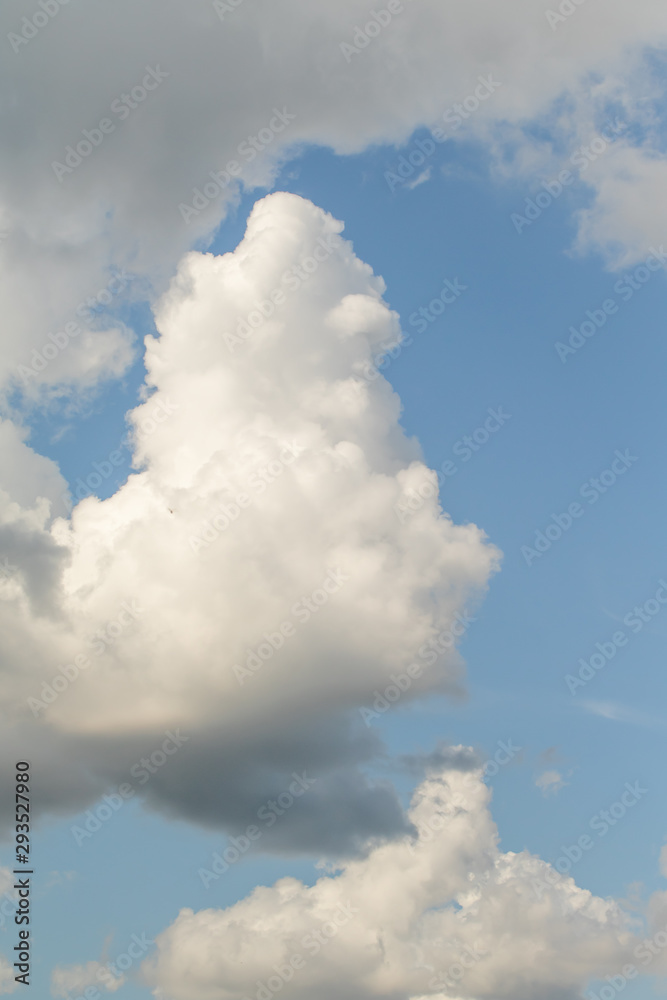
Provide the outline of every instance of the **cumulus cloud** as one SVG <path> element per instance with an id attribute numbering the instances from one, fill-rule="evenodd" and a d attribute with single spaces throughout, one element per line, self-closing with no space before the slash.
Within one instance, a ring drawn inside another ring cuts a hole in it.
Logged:
<path id="1" fill-rule="evenodd" d="M 317 781 L 263 841 L 275 849 L 369 854 L 311 889 L 288 879 L 222 913 L 185 911 L 165 934 L 151 980 L 176 996 L 237 997 L 328 922 L 333 905 L 359 910 L 284 991 L 317 991 L 318 996 L 438 996 L 432 977 L 447 977 L 459 995 L 570 998 L 587 978 L 623 956 L 629 934 L 620 911 L 563 880 L 534 900 L 529 885 L 546 867 L 538 858 L 499 853 L 482 783 L 465 784 L 477 762 L 465 749 L 442 749 L 404 765 L 429 775 L 407 817 L 393 788 L 369 781 L 363 770 L 383 749 L 358 712 L 412 663 L 418 668 L 402 698 L 461 691 L 464 669 L 457 651 L 436 638 L 481 598 L 499 555 L 474 525 L 454 525 L 433 496 L 408 520 L 395 516 L 400 500 L 430 474 L 400 425 L 400 401 L 369 360 L 401 339 L 398 318 L 383 301 L 384 284 L 341 237 L 342 226 L 305 200 L 279 193 L 257 204 L 239 249 L 220 258 L 199 252 L 243 191 L 271 186 L 281 165 L 308 144 L 354 154 L 379 143 L 404 144 L 418 126 L 447 128 L 449 138 L 485 143 L 498 178 L 534 180 L 620 110 L 640 122 L 590 167 L 591 201 L 578 218 L 578 248 L 604 251 L 613 267 L 637 261 L 661 235 L 655 199 L 666 166 L 659 136 L 634 99 L 647 81 L 640 69 L 649 48 L 665 45 L 667 10 L 650 0 L 581 5 L 556 25 L 531 0 L 410 3 L 370 38 L 363 30 L 378 5 L 359 0 L 326 5 L 252 0 L 221 16 L 213 4 L 165 0 L 63 6 L 46 24 L 26 33 L 14 7 L 2 7 L 0 27 L 13 51 L 3 63 L 3 143 L 0 152 L 0 295 L 5 329 L 0 371 L 2 489 L 0 493 L 1 761 L 29 753 L 35 765 L 35 800 L 45 812 L 68 814 L 126 783 L 162 812 L 238 833 L 305 768 Z M 129 414 L 135 473 L 110 499 L 80 502 L 70 520 L 52 518 L 64 485 L 56 467 L 30 450 L 16 408 L 65 399 L 71 408 L 104 380 L 122 377 L 138 355 L 127 306 L 155 300 L 158 336 L 145 339 L 146 385 L 140 406 Z M 216 948 L 202 957 L 200 943 L 231 935 L 248 959 L 244 969 Z M 91 963 L 56 973 L 62 988 L 98 971 Z M 160 748 L 171 731 L 185 735 L 172 757 Z M 496 81 L 487 100 L 473 98 L 481 76 Z M 188 957 L 202 958 L 200 980 L 185 979 Z M 1 801 L 8 803 L 11 771 L 0 764 Z M 459 984 L 457 962 L 479 955 Z"/>
<path id="2" fill-rule="evenodd" d="M 182 910 L 176 920 L 156 938 L 157 952 L 143 967 L 145 979 L 164 1000 L 239 1000 L 243 997 L 266 999 L 277 993 L 286 998 L 379 998 L 397 1000 L 450 997 L 525 1000 L 575 1000 L 588 980 L 614 970 L 628 957 L 635 942 L 630 922 L 614 902 L 597 898 L 529 852 L 501 852 L 489 809 L 490 793 L 479 770 L 470 772 L 444 766 L 418 786 L 408 815 L 417 833 L 377 849 L 310 886 L 286 877 L 271 887 L 261 887 L 225 910 Z M 466 750 L 460 746 L 452 751 L 465 760 Z"/>
<path id="3" fill-rule="evenodd" d="M 368 854 L 312 888 L 288 879 L 224 911 L 184 912 L 165 934 L 148 979 L 175 997 L 234 998 L 251 991 L 347 906 L 357 911 L 284 987 L 284 995 L 377 996 L 574 997 L 587 978 L 624 959 L 630 935 L 619 909 L 562 880 L 538 894 L 532 884 L 548 867 L 528 854 L 500 854 L 482 782 L 469 783 L 476 760 L 462 747 L 404 760 L 408 769 L 429 774 L 407 817 L 392 787 L 370 783 L 363 770 L 383 749 L 359 714 L 396 675 L 417 664 L 403 699 L 462 690 L 463 665 L 455 649 L 437 646 L 439 634 L 481 598 L 499 555 L 474 525 L 454 525 L 433 496 L 408 520 L 396 517 L 397 503 L 428 476 L 418 448 L 400 429 L 400 401 L 369 360 L 401 339 L 398 318 L 383 301 L 384 286 L 341 237 L 342 226 L 305 200 L 279 193 L 257 204 L 240 248 L 220 258 L 199 252 L 242 191 L 272 186 L 280 164 L 311 143 L 347 155 L 380 143 L 402 144 L 418 126 L 448 127 L 449 139 L 474 138 L 488 149 L 498 177 L 534 181 L 620 109 L 636 115 L 646 51 L 666 42 L 667 10 L 650 0 L 580 5 L 555 25 L 531 0 L 410 3 L 370 38 L 363 33 L 376 5 L 356 0 L 327 5 L 253 0 L 221 16 L 210 2 L 92 0 L 66 6 L 28 38 L 10 5 L 0 12 L 0 25 L 14 52 L 3 63 L 3 145 L 0 151 L 0 292 L 5 328 L 0 374 L 3 409 L 0 450 L 6 472 L 0 497 L 1 761 L 29 753 L 35 765 L 35 800 L 45 812 L 68 814 L 127 782 L 157 810 L 237 833 L 304 768 L 317 780 L 263 842 L 276 849 Z M 52 518 L 63 485 L 56 468 L 29 449 L 14 408 L 65 398 L 72 407 L 104 380 L 122 377 L 138 354 L 126 307 L 155 299 L 158 336 L 145 339 L 146 392 L 129 418 L 136 471 L 110 499 L 82 501 L 68 520 Z M 590 168 L 591 202 L 578 217 L 580 250 L 603 249 L 613 267 L 637 261 L 661 233 L 652 193 L 659 191 L 665 162 L 658 134 L 642 120 Z M 62 987 L 98 970 L 91 964 L 56 972 Z M 474 102 L 480 76 L 496 81 L 488 100 Z M 173 757 L 160 748 L 171 731 L 185 735 Z M 216 946 L 221 937 L 239 946 L 244 965 Z M 3 764 L 0 784 L 8 793 L 12 772 Z"/>
<path id="4" fill-rule="evenodd" d="M 44 510 L 14 511 L 10 528 L 33 541 L 34 556 L 11 549 L 17 570 L 4 593 L 4 706 L 24 719 L 18 734 L 47 757 L 36 770 L 52 788 L 44 802 L 64 810 L 102 788 L 127 781 L 142 756 L 159 751 L 166 732 L 179 727 L 188 740 L 141 789 L 155 806 L 210 824 L 243 828 L 263 801 L 283 789 L 293 773 L 307 767 L 320 782 L 273 836 L 286 846 L 333 849 L 408 829 L 392 789 L 370 785 L 358 768 L 381 748 L 359 713 L 394 676 L 417 664 L 404 698 L 461 690 L 462 662 L 455 648 L 437 638 L 461 614 L 476 606 L 498 561 L 498 553 L 474 524 L 456 525 L 441 511 L 435 493 L 411 519 L 399 517 L 401 498 L 428 475 L 416 444 L 400 427 L 400 400 L 369 362 L 378 349 L 401 341 L 399 319 L 383 301 L 384 285 L 341 236 L 342 224 L 302 198 L 280 192 L 256 204 L 239 248 L 223 256 L 188 253 L 155 313 L 160 337 L 146 337 L 147 399 L 129 415 L 137 472 L 107 501 L 89 497 L 49 527 Z M 79 776 L 84 790 L 68 797 Z"/>
<path id="5" fill-rule="evenodd" d="M 54 599 L 66 553 L 45 530 L 57 500 L 66 489 L 66 483 L 55 462 L 37 453 L 26 444 L 27 431 L 8 420 L 0 420 L 0 466 L 2 470 L 2 484 L 0 488 L 0 600 L 11 601 L 21 594 L 33 610 L 43 614 L 53 614 L 55 608 Z"/>
<path id="6" fill-rule="evenodd" d="M 39 617 L 57 617 L 56 605 L 60 597 L 58 591 L 62 570 L 68 554 L 65 548 L 57 543 L 47 531 L 50 513 L 50 502 L 41 496 L 33 506 L 26 509 L 11 500 L 6 491 L 0 490 L 0 598 L 3 602 L 0 614 L 9 615 L 9 610 L 17 601 Z M 7 653 L 10 658 L 21 654 L 17 649 Z"/>
<path id="7" fill-rule="evenodd" d="M 359 0 L 320 6 L 289 0 L 278 8 L 268 0 L 241 4 L 220 17 L 212 3 L 150 0 L 139 7 L 128 0 L 64 6 L 38 31 L 7 4 L 0 14 L 1 35 L 14 39 L 0 70 L 3 87 L 3 147 L 0 153 L 1 302 L 6 325 L 0 384 L 25 388 L 31 398 L 80 389 L 123 372 L 132 359 L 131 333 L 118 321 L 114 309 L 123 299 L 150 298 L 165 287 L 177 260 L 198 239 L 207 240 L 241 190 L 272 183 L 278 166 L 306 144 L 319 144 L 345 155 L 378 143 L 404 143 L 418 126 L 442 126 L 450 138 L 477 137 L 500 163 L 510 157 L 513 172 L 524 173 L 542 160 L 548 132 L 571 144 L 619 103 L 619 93 L 646 95 L 646 48 L 661 49 L 667 33 L 667 12 L 652 0 L 584 5 L 554 26 L 531 0 L 513 0 L 500 6 L 492 0 L 408 3 L 377 33 L 372 4 Z M 620 240 L 629 255 L 639 253 L 661 233 L 650 194 L 664 172 L 664 156 L 653 132 L 643 130 L 634 137 L 624 159 L 602 158 L 591 213 L 583 218 L 581 240 L 592 247 Z M 474 103 L 480 76 L 497 81 L 490 99 Z M 133 281 L 106 293 L 116 271 L 131 270 Z M 663 88 L 659 72 L 651 78 L 651 97 L 660 99 Z"/>

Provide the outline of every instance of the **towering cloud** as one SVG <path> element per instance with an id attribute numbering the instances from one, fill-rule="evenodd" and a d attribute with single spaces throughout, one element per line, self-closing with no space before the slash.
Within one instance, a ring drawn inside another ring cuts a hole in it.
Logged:
<path id="1" fill-rule="evenodd" d="M 340 236 L 342 225 L 305 199 L 277 193 L 256 204 L 239 248 L 223 256 L 188 254 L 155 313 L 160 338 L 146 338 L 147 400 L 129 415 L 138 471 L 104 502 L 89 496 L 51 526 L 10 504 L 6 531 L 23 532 L 48 572 L 34 574 L 18 549 L 2 607 L 6 631 L 4 704 L 19 712 L 38 744 L 55 748 L 55 764 L 35 768 L 58 790 L 63 754 L 85 760 L 96 790 L 132 778 L 132 767 L 178 726 L 187 739 L 142 788 L 155 804 L 207 823 L 242 827 L 269 795 L 283 790 L 292 773 L 306 767 L 320 780 L 277 835 L 295 846 L 353 846 L 369 836 L 407 829 L 396 799 L 384 786 L 370 791 L 356 766 L 378 751 L 377 739 L 364 713 L 389 686 L 391 700 L 460 689 L 461 663 L 455 648 L 499 556 L 474 525 L 456 526 L 439 508 L 433 476 L 399 426 L 400 400 L 372 364 L 374 356 L 401 341 L 399 319 L 383 301 L 384 284 Z M 413 513 L 405 503 L 425 483 L 427 500 Z"/>

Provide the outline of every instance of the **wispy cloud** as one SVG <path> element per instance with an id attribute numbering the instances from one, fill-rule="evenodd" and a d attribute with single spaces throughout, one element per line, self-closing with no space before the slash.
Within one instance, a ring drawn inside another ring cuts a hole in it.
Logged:
<path id="1" fill-rule="evenodd" d="M 608 701 L 587 701 L 581 703 L 581 707 L 587 712 L 610 720 L 649 728 L 666 726 L 665 720 L 631 707 Z"/>
<path id="2" fill-rule="evenodd" d="M 406 183 L 406 187 L 410 190 L 412 190 L 418 186 L 430 180 L 432 173 L 432 169 L 430 166 L 423 171 L 413 180 Z"/>

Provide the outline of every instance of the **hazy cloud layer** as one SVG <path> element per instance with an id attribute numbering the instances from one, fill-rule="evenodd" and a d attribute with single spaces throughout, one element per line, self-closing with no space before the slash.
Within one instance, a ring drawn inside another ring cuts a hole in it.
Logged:
<path id="1" fill-rule="evenodd" d="M 278 165 L 305 144 L 325 145 L 343 153 L 362 151 L 375 143 L 403 143 L 417 126 L 440 127 L 450 139 L 473 136 L 485 142 L 500 173 L 526 179 L 527 193 L 617 113 L 633 126 L 581 179 L 592 183 L 592 209 L 582 217 L 581 246 L 606 248 L 616 259 L 640 258 L 664 230 L 659 198 L 649 196 L 666 170 L 661 135 L 655 124 L 663 93 L 645 47 L 662 48 L 667 30 L 667 11 L 653 0 L 580 4 L 554 22 L 534 0 L 513 0 L 500 6 L 492 0 L 405 3 L 400 13 L 372 16 L 377 6 L 361 0 L 315 6 L 296 0 L 280 4 L 257 0 L 217 9 L 209 1 L 151 0 L 144 3 L 92 1 L 62 6 L 35 27 L 29 5 L 4 5 L 0 20 L 6 51 L 1 70 L 3 145 L 0 155 L 0 300 L 6 325 L 0 377 L 32 397 L 81 389 L 121 373 L 133 359 L 132 333 L 112 317 L 118 302 L 140 300 L 165 287 L 181 254 L 213 231 L 240 189 L 270 184 Z M 488 81 L 489 96 L 476 101 L 481 79 Z"/>

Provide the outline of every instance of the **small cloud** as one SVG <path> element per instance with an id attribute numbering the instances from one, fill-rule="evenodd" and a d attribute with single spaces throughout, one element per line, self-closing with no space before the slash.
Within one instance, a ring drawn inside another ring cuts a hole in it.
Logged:
<path id="1" fill-rule="evenodd" d="M 411 181 L 406 183 L 406 187 L 410 190 L 412 190 L 421 184 L 429 180 L 431 176 L 432 172 L 432 168 L 430 166 L 422 172 L 418 177 Z"/>
<path id="2" fill-rule="evenodd" d="M 622 706 L 609 702 L 588 702 L 583 706 L 592 713 L 614 721 L 626 721 L 629 713 L 628 709 Z"/>
<path id="3" fill-rule="evenodd" d="M 560 772 L 556 770 L 551 770 L 543 772 L 536 780 L 535 783 L 545 797 L 551 794 L 556 794 L 569 783 L 564 778 Z"/>
<path id="4" fill-rule="evenodd" d="M 55 870 L 50 872 L 48 880 L 45 884 L 44 889 L 47 890 L 55 886 L 65 884 L 72 881 L 76 876 L 76 871 L 61 871 Z"/>
<path id="5" fill-rule="evenodd" d="M 664 721 L 634 708 L 611 702 L 586 701 L 581 703 L 581 707 L 588 712 L 610 720 L 647 727 L 664 726 Z"/>
<path id="6" fill-rule="evenodd" d="M 11 964 L 11 960 L 7 960 L 3 955 L 0 955 L 0 995 L 12 993 L 20 985 L 15 981 L 13 968 Z"/>
<path id="7" fill-rule="evenodd" d="M 99 993 L 99 984 L 102 983 L 107 991 L 114 992 L 125 983 L 125 979 L 122 975 L 117 978 L 110 973 L 107 966 L 97 961 L 91 961 L 83 965 L 58 966 L 53 969 L 51 976 L 51 992 L 54 997 L 68 1000 L 71 993 L 81 994 L 90 987 L 97 987 Z"/>
<path id="8" fill-rule="evenodd" d="M 0 894 L 3 894 L 10 890 L 13 886 L 14 880 L 14 875 L 11 869 L 3 867 L 0 867 Z"/>

